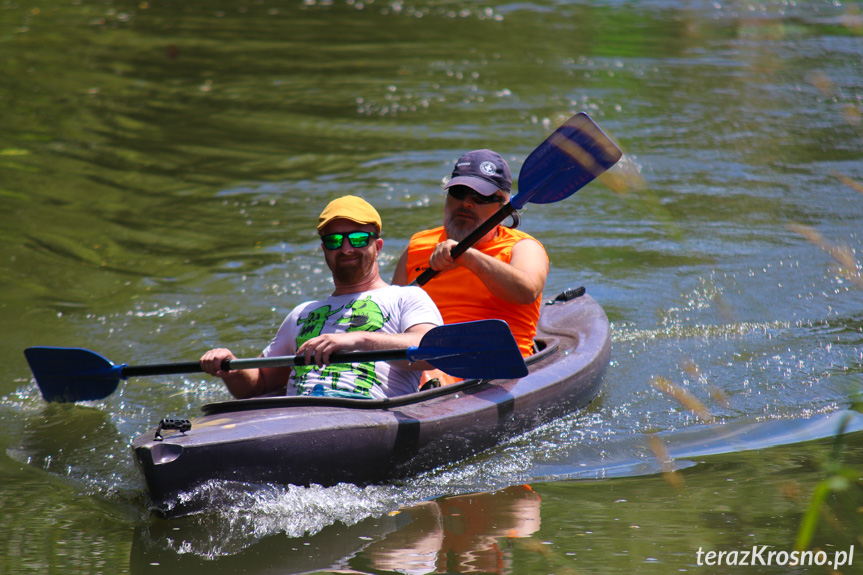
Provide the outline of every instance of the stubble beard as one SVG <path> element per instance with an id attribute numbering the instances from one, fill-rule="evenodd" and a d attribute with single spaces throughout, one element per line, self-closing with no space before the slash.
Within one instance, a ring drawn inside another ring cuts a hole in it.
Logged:
<path id="1" fill-rule="evenodd" d="M 362 250 L 360 259 L 346 262 L 337 254 L 331 259 L 327 258 L 327 264 L 331 271 L 335 285 L 340 286 L 350 286 L 362 283 L 372 272 L 376 259 L 372 249 Z"/>

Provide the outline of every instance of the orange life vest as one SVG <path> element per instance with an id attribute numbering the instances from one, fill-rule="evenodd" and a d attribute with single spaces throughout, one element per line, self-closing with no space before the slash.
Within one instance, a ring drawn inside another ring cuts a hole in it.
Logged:
<path id="1" fill-rule="evenodd" d="M 524 357 L 533 353 L 533 342 L 540 311 L 541 295 L 532 304 L 518 305 L 506 302 L 491 293 L 476 275 L 462 266 L 435 277 L 422 286 L 435 303 L 440 311 L 445 324 L 486 319 L 500 319 L 507 322 Z M 408 282 L 412 281 L 429 267 L 429 259 L 436 245 L 447 238 L 442 227 L 420 232 L 412 236 L 408 249 L 406 267 Z M 499 226 L 495 239 L 473 246 L 486 254 L 509 264 L 513 246 L 522 239 L 535 239 L 523 232 Z"/>

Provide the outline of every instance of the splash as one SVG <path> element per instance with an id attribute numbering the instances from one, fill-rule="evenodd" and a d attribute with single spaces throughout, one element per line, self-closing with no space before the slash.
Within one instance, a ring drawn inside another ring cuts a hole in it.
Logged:
<path id="1" fill-rule="evenodd" d="M 154 522 L 150 530 L 150 543 L 178 554 L 191 554 L 212 559 L 235 554 L 269 536 L 282 534 L 287 538 L 311 536 L 331 525 L 339 523 L 349 526 L 369 517 L 383 515 L 396 509 L 403 503 L 404 493 L 395 486 L 375 486 L 361 487 L 351 484 L 341 484 L 331 487 L 316 485 L 305 487 L 298 486 L 256 485 L 233 482 L 212 481 L 181 497 L 180 504 L 185 505 L 205 506 L 206 512 L 165 523 Z"/>

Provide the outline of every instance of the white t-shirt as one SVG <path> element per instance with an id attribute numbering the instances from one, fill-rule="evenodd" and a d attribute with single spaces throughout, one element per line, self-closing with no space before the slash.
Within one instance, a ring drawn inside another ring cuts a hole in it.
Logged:
<path id="1" fill-rule="evenodd" d="M 305 302 L 294 308 L 281 325 L 275 337 L 262 353 L 264 357 L 294 355 L 302 343 L 318 335 L 359 331 L 379 331 L 398 335 L 414 325 L 425 323 L 441 326 L 443 321 L 439 312 L 429 296 L 420 287 L 402 286 L 387 287 L 359 293 L 330 297 L 324 300 Z M 308 395 L 317 383 L 328 389 L 354 392 L 378 399 L 417 392 L 421 372 L 403 370 L 384 362 L 364 362 L 349 364 L 331 364 L 322 368 L 313 365 L 294 367 L 289 378 L 287 394 Z"/>

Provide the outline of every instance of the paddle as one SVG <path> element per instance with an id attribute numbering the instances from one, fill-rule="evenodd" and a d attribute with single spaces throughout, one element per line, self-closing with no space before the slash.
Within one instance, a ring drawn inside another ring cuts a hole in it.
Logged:
<path id="1" fill-rule="evenodd" d="M 453 248 L 451 256 L 457 258 L 502 221 L 529 202 L 537 204 L 555 203 L 569 197 L 616 163 L 623 154 L 620 150 L 592 120 L 588 115 L 582 112 L 571 117 L 531 153 L 526 159 L 520 171 L 518 183 L 519 192 L 486 221 Z M 411 285 L 423 285 L 437 275 L 438 271 L 428 267 Z"/>
<path id="2" fill-rule="evenodd" d="M 402 360 L 426 361 L 434 367 L 454 376 L 464 378 L 505 379 L 524 377 L 528 371 L 514 338 L 507 324 L 500 320 L 484 320 L 439 326 L 432 329 L 423 336 L 419 345 L 405 349 L 343 352 L 331 355 L 331 363 L 347 363 Z M 117 365 L 95 352 L 80 348 L 30 347 L 24 353 L 45 401 L 70 402 L 103 399 L 115 391 L 121 379 L 132 377 L 203 372 L 199 362 L 170 363 L 139 366 Z M 298 355 L 263 358 L 236 359 L 223 362 L 222 369 L 227 370 L 305 365 L 305 356 Z"/>

